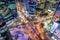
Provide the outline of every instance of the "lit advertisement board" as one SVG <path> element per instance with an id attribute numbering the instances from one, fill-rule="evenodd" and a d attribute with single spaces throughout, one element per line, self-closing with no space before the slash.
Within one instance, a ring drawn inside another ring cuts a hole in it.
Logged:
<path id="1" fill-rule="evenodd" d="M 55 39 L 60 40 L 60 25 L 59 25 L 54 32 L 53 35 Z"/>
<path id="2" fill-rule="evenodd" d="M 55 23 L 51 26 L 51 30 L 50 30 L 52 34 L 54 31 L 55 31 L 58 26 L 58 23 L 57 23 L 53 22 Z"/>

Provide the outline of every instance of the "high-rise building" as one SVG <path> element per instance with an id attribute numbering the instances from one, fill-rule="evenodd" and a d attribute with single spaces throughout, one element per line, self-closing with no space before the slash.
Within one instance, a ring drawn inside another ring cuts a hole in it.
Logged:
<path id="1" fill-rule="evenodd" d="M 0 15 L 0 40 L 12 40 L 12 38 L 8 29 L 5 21 L 3 17 Z"/>
<path id="2" fill-rule="evenodd" d="M 29 14 L 34 15 L 36 10 L 36 1 L 29 0 Z"/>
<path id="3" fill-rule="evenodd" d="M 1 6 L 0 9 L 1 12 L 0 13 L 1 14 L 3 15 L 4 19 L 6 19 L 6 21 L 8 21 L 12 19 L 13 19 L 13 17 L 9 10 L 9 9 L 4 6 Z"/>
<path id="4" fill-rule="evenodd" d="M 55 0 L 37 0 L 37 3 L 38 7 L 44 9 L 44 6 L 48 7 L 48 9 L 51 5 L 52 8 L 56 3 L 58 0 L 57 1 Z M 46 5 L 47 5 L 48 6 L 46 6 Z M 51 9 L 51 8 L 50 7 L 50 9 Z"/>
<path id="5" fill-rule="evenodd" d="M 16 6 L 15 5 L 15 1 L 11 1 L 7 0 L 9 1 L 0 1 L 0 14 L 2 14 L 6 21 L 7 23 L 10 19 L 11 20 L 17 17 Z M 12 5 L 13 5 L 13 6 L 12 7 Z"/>

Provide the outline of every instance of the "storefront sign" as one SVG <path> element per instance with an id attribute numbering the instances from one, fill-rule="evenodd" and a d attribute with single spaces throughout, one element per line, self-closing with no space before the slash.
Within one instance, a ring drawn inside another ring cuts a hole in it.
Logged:
<path id="1" fill-rule="evenodd" d="M 53 22 L 55 23 L 52 25 L 50 32 L 51 31 L 52 34 L 58 26 L 58 23 Z"/>

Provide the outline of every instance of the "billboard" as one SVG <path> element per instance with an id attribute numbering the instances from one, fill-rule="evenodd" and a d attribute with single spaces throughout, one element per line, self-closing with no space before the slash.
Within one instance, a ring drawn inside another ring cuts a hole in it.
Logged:
<path id="1" fill-rule="evenodd" d="M 53 35 L 55 39 L 60 40 L 60 25 L 59 25 L 54 32 Z"/>

